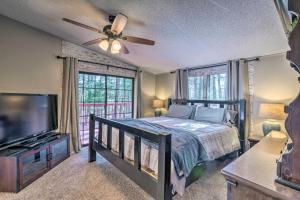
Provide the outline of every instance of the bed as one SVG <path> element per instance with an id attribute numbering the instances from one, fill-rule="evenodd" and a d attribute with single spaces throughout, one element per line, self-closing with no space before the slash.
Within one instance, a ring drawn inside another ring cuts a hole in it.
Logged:
<path id="1" fill-rule="evenodd" d="M 223 124 L 217 124 L 198 121 L 190 119 L 182 119 L 171 117 L 162 117 L 135 119 L 112 120 L 90 115 L 90 129 L 89 162 L 96 161 L 96 151 L 100 154 L 152 196 L 157 199 L 171 199 L 175 193 L 183 194 L 184 188 L 190 184 L 198 178 L 202 163 L 236 152 L 240 155 L 244 152 L 245 108 L 245 100 L 235 101 L 217 101 L 195 100 L 171 100 L 170 104 L 198 105 L 206 107 L 217 106 L 221 108 L 230 106 L 238 111 L 236 124 L 231 126 Z"/>

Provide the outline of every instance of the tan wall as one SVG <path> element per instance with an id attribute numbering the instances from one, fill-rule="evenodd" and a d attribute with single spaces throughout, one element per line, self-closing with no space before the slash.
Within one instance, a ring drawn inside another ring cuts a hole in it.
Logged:
<path id="1" fill-rule="evenodd" d="M 175 73 L 163 73 L 165 74 L 160 74 L 156 76 L 156 95 L 159 99 L 166 100 L 169 98 L 174 98 L 175 94 Z"/>
<path id="2" fill-rule="evenodd" d="M 54 94 L 58 94 L 60 99 L 62 87 L 62 61 L 55 58 L 55 56 L 61 54 L 61 40 L 44 32 L 37 30 L 18 22 L 9 19 L 5 17 L 0 16 L 0 24 L 1 28 L 0 35 L 0 92 L 19 93 L 34 93 L 45 94 L 49 93 Z"/>
<path id="3" fill-rule="evenodd" d="M 274 56 L 262 57 L 260 61 L 251 63 L 254 67 L 254 71 L 253 84 L 254 88 L 253 109 L 253 130 L 251 134 L 262 135 L 262 124 L 264 120 L 259 117 L 259 107 L 260 103 L 264 102 L 268 102 L 289 103 L 295 98 L 299 91 L 299 84 L 297 80 L 298 74 L 290 67 L 290 63 L 286 60 L 285 55 L 278 55 Z M 281 121 L 283 127 L 284 121 Z"/>
<path id="4" fill-rule="evenodd" d="M 156 96 L 157 98 L 165 101 L 165 108 L 161 110 L 164 115 L 167 111 L 166 109 L 167 107 L 167 99 L 170 98 L 174 98 L 175 96 L 175 73 L 165 73 L 157 75 L 156 76 Z"/>
<path id="5" fill-rule="evenodd" d="M 150 117 L 154 116 L 154 110 L 152 107 L 152 102 L 155 98 L 155 86 L 156 76 L 150 72 L 144 71 L 142 73 L 141 85 L 142 89 L 142 99 L 143 117 Z"/>

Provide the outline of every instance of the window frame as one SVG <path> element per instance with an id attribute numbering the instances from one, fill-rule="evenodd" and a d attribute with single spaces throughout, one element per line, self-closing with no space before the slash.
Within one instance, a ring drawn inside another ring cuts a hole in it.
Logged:
<path id="1" fill-rule="evenodd" d="M 83 87 L 80 87 L 79 84 L 79 77 L 81 74 L 86 75 L 104 76 L 105 78 L 105 88 L 98 88 L 94 86 L 92 89 L 102 89 L 105 91 L 104 104 L 104 117 L 107 118 L 107 112 L 108 94 L 108 90 L 112 90 L 114 91 L 118 90 L 117 88 L 115 89 L 108 88 L 107 83 L 107 77 L 121 78 L 130 79 L 132 83 L 132 88 L 131 93 L 132 91 L 131 100 L 131 108 L 132 106 L 131 118 L 134 118 L 135 108 L 134 109 L 135 101 L 135 78 L 131 77 L 122 76 L 116 75 L 104 74 L 100 73 L 96 73 L 83 71 L 79 71 L 78 76 L 78 82 L 77 80 L 78 86 L 77 85 L 78 93 L 78 99 L 79 97 L 79 88 L 86 88 L 83 83 Z M 79 132 L 81 131 L 80 126 L 80 118 L 86 116 L 80 116 L 79 114 Z M 81 147 L 84 147 L 89 145 L 88 143 L 86 144 L 82 144 L 81 142 Z M 78 108 L 80 103 L 80 98 L 78 101 Z M 129 90 L 123 89 L 123 91 L 131 91 Z M 93 103 L 94 105 L 95 103 L 95 97 Z M 94 113 L 95 111 L 95 105 L 94 107 Z M 81 91 L 84 92 L 84 91 L 85 90 Z M 81 110 L 79 109 L 78 109 L 79 111 Z M 117 114 L 116 112 L 115 114 Z"/>

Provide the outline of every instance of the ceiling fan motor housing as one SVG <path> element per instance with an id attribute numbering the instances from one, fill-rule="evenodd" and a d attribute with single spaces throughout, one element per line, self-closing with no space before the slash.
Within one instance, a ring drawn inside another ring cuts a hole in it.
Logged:
<path id="1" fill-rule="evenodd" d="M 113 23 L 116 17 L 117 16 L 111 15 L 110 14 L 108 19 L 111 24 Z"/>
<path id="2" fill-rule="evenodd" d="M 117 39 L 121 37 L 122 35 L 122 31 L 120 34 L 116 35 L 111 31 L 111 25 L 107 25 L 103 28 L 103 32 L 106 33 L 104 34 L 108 36 L 108 39 Z"/>

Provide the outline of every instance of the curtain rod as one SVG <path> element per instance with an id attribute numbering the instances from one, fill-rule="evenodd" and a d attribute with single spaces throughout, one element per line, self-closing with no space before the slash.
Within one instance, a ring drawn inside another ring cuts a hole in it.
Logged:
<path id="1" fill-rule="evenodd" d="M 240 59 L 245 61 L 244 62 L 258 61 L 261 59 L 258 57 L 254 58 L 248 59 Z"/>
<path id="2" fill-rule="evenodd" d="M 122 69 L 136 72 L 138 71 L 134 69 L 125 68 L 125 67 L 116 66 L 108 64 L 97 62 L 88 61 L 79 59 L 77 60 L 80 62 L 92 64 L 104 65 L 108 67 L 110 67 Z M 64 59 L 67 57 L 57 56 L 55 57 L 58 59 Z"/>
<path id="3" fill-rule="evenodd" d="M 227 64 L 227 62 L 223 62 L 223 63 L 214 64 L 210 65 L 206 65 L 201 67 L 202 66 L 198 67 L 194 67 L 186 69 L 183 70 L 185 71 L 189 70 L 190 71 L 199 69 L 203 69 L 217 67 L 222 66 Z M 257 58 L 242 59 L 239 60 L 244 60 L 244 62 L 258 61 L 260 60 L 259 57 L 255 57 Z M 170 73 L 172 74 L 176 72 L 177 71 L 171 71 Z"/>
<path id="4" fill-rule="evenodd" d="M 198 67 L 191 67 L 193 68 L 184 69 L 184 71 L 191 71 L 199 69 L 203 69 L 217 67 L 222 66 L 227 64 L 227 62 L 223 62 L 225 63 L 220 63 L 211 65 L 207 65 Z M 177 71 L 172 71 L 170 72 L 171 74 L 176 72 Z"/>

